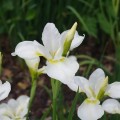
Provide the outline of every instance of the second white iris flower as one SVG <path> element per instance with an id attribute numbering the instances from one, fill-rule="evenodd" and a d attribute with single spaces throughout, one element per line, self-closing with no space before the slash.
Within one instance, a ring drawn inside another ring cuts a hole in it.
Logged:
<path id="1" fill-rule="evenodd" d="M 76 86 L 79 86 L 81 92 L 84 92 L 86 94 L 87 98 L 79 107 L 77 112 L 80 119 L 85 120 L 96 120 L 102 117 L 105 110 L 108 113 L 112 114 L 119 113 L 120 115 L 120 103 L 116 100 L 114 99 L 120 98 L 120 82 L 115 82 L 111 84 L 108 84 L 108 77 L 105 77 L 104 71 L 102 69 L 98 68 L 99 69 L 95 70 L 90 76 L 88 81 L 86 78 L 80 76 L 76 76 L 74 77 L 74 81 L 76 84 Z M 103 102 L 101 106 L 100 103 L 100 101 L 104 96 L 108 96 L 112 98 L 113 99 L 108 99 Z"/>

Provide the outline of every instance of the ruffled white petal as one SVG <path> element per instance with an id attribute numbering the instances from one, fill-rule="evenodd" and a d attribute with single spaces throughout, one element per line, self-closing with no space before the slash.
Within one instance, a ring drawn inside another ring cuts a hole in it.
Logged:
<path id="1" fill-rule="evenodd" d="M 19 97 L 18 96 L 17 101 L 19 105 L 17 108 L 16 114 L 22 118 L 24 118 L 25 114 L 26 115 L 28 111 L 28 107 L 29 99 L 31 98 L 27 97 L 29 96 L 23 95 Z"/>
<path id="2" fill-rule="evenodd" d="M 97 96 L 101 88 L 102 88 L 105 81 L 105 75 L 103 70 L 99 68 L 97 69 L 91 74 L 89 78 L 89 82 L 92 88 L 96 95 Z"/>
<path id="3" fill-rule="evenodd" d="M 79 107 L 77 113 L 79 118 L 83 120 L 96 120 L 102 117 L 104 113 L 104 111 L 101 106 L 100 104 L 99 106 L 99 101 L 94 101 L 90 100 L 92 101 L 89 100 L 89 103 L 86 99 Z"/>
<path id="4" fill-rule="evenodd" d="M 42 39 L 43 43 L 47 49 L 52 53 L 49 54 L 53 55 L 57 50 L 60 46 L 60 41 L 59 40 L 60 34 L 58 30 L 53 23 L 47 23 L 45 27 L 44 28 L 42 35 Z"/>
<path id="5" fill-rule="evenodd" d="M 120 82 L 115 82 L 113 83 L 108 85 L 108 86 L 106 90 L 105 95 L 107 95 L 113 98 L 120 98 Z"/>
<path id="6" fill-rule="evenodd" d="M 16 113 L 12 111 L 16 111 L 8 106 L 10 105 L 8 105 L 4 103 L 3 103 L 1 104 L 0 105 L 0 116 L 4 116 L 5 115 L 7 117 L 13 118 L 14 117 L 14 113 Z"/>
<path id="7" fill-rule="evenodd" d="M 1 104 L 0 105 L 0 115 L 1 117 L 3 113 L 4 115 L 4 113 L 8 108 L 7 104 L 3 103 Z"/>
<path id="8" fill-rule="evenodd" d="M 34 71 L 37 71 L 38 69 L 39 64 L 40 60 L 40 59 L 41 58 L 37 57 L 33 59 L 26 59 L 25 61 L 27 65 L 29 68 L 30 69 Z"/>
<path id="9" fill-rule="evenodd" d="M 120 104 L 117 100 L 113 99 L 108 99 L 104 101 L 102 105 L 103 109 L 108 113 L 112 114 L 116 114 L 116 113 L 120 114 Z"/>
<path id="10" fill-rule="evenodd" d="M 8 95 L 11 89 L 11 87 L 10 83 L 6 81 L 3 85 L 1 81 L 0 82 L 0 100 L 1 100 L 5 99 Z"/>
<path id="11" fill-rule="evenodd" d="M 18 102 L 16 100 L 12 99 L 11 98 L 8 102 L 8 105 L 15 113 L 17 109 L 16 110 L 17 106 L 19 106 Z"/>
<path id="12" fill-rule="evenodd" d="M 92 98 L 90 97 L 94 97 L 93 94 L 92 90 L 89 85 L 89 82 L 86 78 L 78 76 L 75 76 L 74 79 L 75 82 L 79 87 L 82 91 L 82 92 L 86 93 L 87 97 Z"/>
<path id="13" fill-rule="evenodd" d="M 20 104 L 23 104 L 24 102 L 28 103 L 30 98 L 29 97 L 25 95 L 20 95 L 22 96 L 18 97 L 16 101 Z"/>
<path id="14" fill-rule="evenodd" d="M 79 68 L 79 63 L 78 65 L 77 61 L 75 57 L 71 57 L 67 58 L 64 58 L 63 60 L 52 62 L 47 62 L 47 67 L 46 65 L 45 74 L 46 72 L 48 76 L 55 79 L 60 81 L 65 84 L 68 84 L 75 74 Z"/>
<path id="15" fill-rule="evenodd" d="M 17 100 L 11 99 L 10 99 L 7 104 L 4 103 L 0 105 L 0 116 L 6 117 L 5 116 L 11 120 L 15 120 L 16 118 L 21 120 L 25 120 L 25 115 L 27 114 L 28 110 L 29 97 L 25 95 L 23 95 L 17 98 Z"/>
<path id="16" fill-rule="evenodd" d="M 85 36 L 79 36 L 78 32 L 76 31 L 74 36 L 74 40 L 73 38 L 71 45 L 70 50 L 72 50 L 77 47 L 81 44 Z"/>
<path id="17" fill-rule="evenodd" d="M 43 46 L 36 41 L 35 40 L 33 41 L 25 41 L 21 42 L 16 46 L 15 51 L 16 52 L 12 53 L 13 56 L 17 55 L 22 58 L 25 59 L 31 59 L 35 58 L 39 56 L 42 56 L 47 57 L 45 56 L 49 57 L 48 53 L 44 47 L 45 46 Z"/>

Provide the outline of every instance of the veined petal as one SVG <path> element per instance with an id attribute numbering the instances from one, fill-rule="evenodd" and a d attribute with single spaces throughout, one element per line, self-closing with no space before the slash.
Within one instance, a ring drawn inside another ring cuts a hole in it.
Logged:
<path id="1" fill-rule="evenodd" d="M 103 109 L 108 113 L 112 114 L 116 114 L 116 113 L 120 114 L 120 104 L 117 100 L 113 99 L 108 99 L 104 101 L 102 105 Z"/>
<path id="2" fill-rule="evenodd" d="M 74 80 L 77 86 L 78 85 L 79 86 L 82 91 L 82 92 L 86 93 L 87 97 L 92 98 L 90 97 L 94 97 L 94 94 L 92 90 L 89 85 L 89 82 L 86 78 L 78 76 L 76 76 L 75 75 Z"/>
<path id="3" fill-rule="evenodd" d="M 99 101 L 97 100 L 92 100 L 86 99 L 79 107 L 77 113 L 79 118 L 83 120 L 96 120 L 102 117 L 104 113 L 104 110 L 103 110 L 101 105 L 99 105 Z"/>
<path id="4" fill-rule="evenodd" d="M 70 50 L 72 50 L 80 45 L 85 37 L 86 36 L 79 36 L 78 32 L 76 31 L 74 36 L 74 40 L 73 38 L 71 45 Z"/>
<path id="5" fill-rule="evenodd" d="M 41 58 L 37 57 L 33 59 L 26 59 L 25 61 L 27 65 L 31 71 L 37 71 L 38 69 L 39 64 L 40 60 L 40 59 Z"/>
<path id="6" fill-rule="evenodd" d="M 120 82 L 115 82 L 113 83 L 108 85 L 106 90 L 105 95 L 107 95 L 113 98 L 120 98 Z"/>
<path id="7" fill-rule="evenodd" d="M 97 96 L 100 90 L 103 85 L 105 79 L 105 75 L 103 70 L 99 68 L 97 69 L 91 74 L 89 78 L 89 82 L 92 88 L 95 92 L 96 96 Z"/>
<path id="8" fill-rule="evenodd" d="M 60 81 L 65 84 L 68 84 L 75 74 L 79 68 L 79 64 L 77 62 L 76 58 L 72 56 L 73 57 L 65 58 L 62 60 L 57 61 L 53 62 L 49 62 L 48 60 L 47 65 L 45 70 L 45 74 L 46 72 L 49 77 L 50 75 L 50 77 Z"/>
<path id="9" fill-rule="evenodd" d="M 55 53 L 60 46 L 60 41 L 59 40 L 60 34 L 58 30 L 53 23 L 47 23 L 44 28 L 42 35 L 42 39 L 43 43 L 47 49 L 52 53 L 50 54 L 55 54 Z"/>
<path id="10" fill-rule="evenodd" d="M 11 87 L 10 83 L 6 81 L 3 85 L 0 80 L 0 100 L 1 100 L 5 99 L 8 95 L 11 89 Z"/>
<path id="11" fill-rule="evenodd" d="M 17 55 L 22 58 L 25 59 L 31 59 L 35 58 L 39 56 L 45 56 L 49 54 L 47 53 L 45 48 L 43 47 L 45 46 L 43 46 L 36 41 L 35 40 L 33 41 L 25 41 L 21 42 L 16 46 L 15 51 L 16 52 L 12 53 L 13 56 Z"/>

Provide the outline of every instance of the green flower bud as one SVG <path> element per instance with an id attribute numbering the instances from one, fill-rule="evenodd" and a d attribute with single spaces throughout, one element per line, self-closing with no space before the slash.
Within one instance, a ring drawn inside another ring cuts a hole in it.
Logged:
<path id="1" fill-rule="evenodd" d="M 66 36 L 64 44 L 63 56 L 66 56 L 69 50 L 73 39 L 76 31 L 77 23 L 76 21 L 70 30 L 69 30 Z"/>

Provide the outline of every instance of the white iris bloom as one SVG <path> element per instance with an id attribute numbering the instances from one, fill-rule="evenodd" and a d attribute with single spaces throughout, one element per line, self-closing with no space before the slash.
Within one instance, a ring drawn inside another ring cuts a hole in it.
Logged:
<path id="1" fill-rule="evenodd" d="M 25 60 L 28 66 L 35 71 L 47 73 L 46 74 L 49 76 L 60 81 L 65 84 L 68 84 L 70 79 L 74 76 L 77 71 L 79 67 L 79 65 L 75 57 L 66 57 L 67 53 L 71 50 L 79 46 L 82 42 L 84 38 L 84 36 L 79 36 L 77 31 L 76 30 L 77 23 L 74 24 L 70 30 L 64 31 L 64 32 L 60 34 L 58 30 L 53 23 L 47 23 L 44 28 L 42 35 L 42 39 L 43 45 L 34 40 L 35 41 L 25 41 L 21 42 L 16 46 L 15 51 L 16 52 L 12 53 L 13 56 L 17 55 Z M 40 60 L 39 56 L 43 56 L 47 60 L 46 64 L 43 68 L 38 70 L 38 65 Z"/>
<path id="2" fill-rule="evenodd" d="M 7 96 L 8 98 L 8 94 L 9 94 L 11 90 L 11 86 L 9 82 L 6 81 L 3 85 L 1 79 L 0 81 L 0 101 L 6 98 Z"/>
<path id="3" fill-rule="evenodd" d="M 99 68 L 98 67 L 90 76 L 88 81 L 86 78 L 80 76 L 76 76 L 74 77 L 74 81 L 76 84 L 81 90 L 81 92 L 84 92 L 86 94 L 87 98 L 78 108 L 78 112 L 77 113 L 79 118 L 83 120 L 96 120 L 102 117 L 104 113 L 104 111 L 108 113 L 109 113 L 113 114 L 118 113 L 120 114 L 120 103 L 116 100 L 115 99 L 120 98 L 120 82 L 115 82 L 111 84 L 108 84 L 108 77 L 105 77 L 105 74 L 103 70 Z M 108 96 L 114 99 L 109 99 L 108 99 L 103 102 L 102 105 L 100 105 L 100 101 L 104 96 Z"/>
<path id="4" fill-rule="evenodd" d="M 25 114 L 26 115 L 28 111 L 28 109 L 29 97 L 25 95 L 21 95 L 23 96 L 18 97 L 16 101 L 15 99 L 10 99 L 7 104 L 5 103 L 0 104 L 0 116 L 1 120 L 26 120 Z"/>

